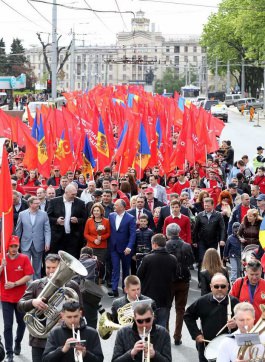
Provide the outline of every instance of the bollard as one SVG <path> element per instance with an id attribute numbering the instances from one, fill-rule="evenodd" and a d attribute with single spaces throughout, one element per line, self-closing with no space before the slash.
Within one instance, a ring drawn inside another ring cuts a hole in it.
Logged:
<path id="1" fill-rule="evenodd" d="M 259 117 L 260 113 L 258 110 L 257 114 L 258 112 L 257 123 L 258 124 L 252 126 L 256 127 L 261 127 L 259 123 Z"/>

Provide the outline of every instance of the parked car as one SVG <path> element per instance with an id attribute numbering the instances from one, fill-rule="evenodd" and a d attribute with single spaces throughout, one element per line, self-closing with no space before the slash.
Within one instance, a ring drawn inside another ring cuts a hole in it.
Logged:
<path id="1" fill-rule="evenodd" d="M 200 96 L 198 97 L 197 97 L 193 103 L 196 107 L 199 107 L 202 101 L 206 100 L 207 98 L 204 96 Z"/>
<path id="2" fill-rule="evenodd" d="M 242 98 L 242 95 L 240 94 L 226 94 L 225 97 L 225 103 L 227 107 L 232 106 L 234 106 L 236 102 Z"/>
<path id="3" fill-rule="evenodd" d="M 200 106 L 204 108 L 206 111 L 210 111 L 212 106 L 220 103 L 219 102 L 218 100 L 213 100 L 205 99 L 203 102 L 202 100 Z"/>
<path id="4" fill-rule="evenodd" d="M 235 103 L 235 105 L 240 112 L 241 110 L 242 105 L 244 105 L 244 109 L 247 110 L 249 110 L 252 106 L 255 109 L 262 109 L 264 104 L 255 98 L 243 98 L 239 100 Z"/>
<path id="5" fill-rule="evenodd" d="M 210 111 L 213 116 L 223 120 L 224 122 L 228 122 L 228 110 L 227 106 L 223 103 L 218 103 L 220 104 L 212 105 Z"/>

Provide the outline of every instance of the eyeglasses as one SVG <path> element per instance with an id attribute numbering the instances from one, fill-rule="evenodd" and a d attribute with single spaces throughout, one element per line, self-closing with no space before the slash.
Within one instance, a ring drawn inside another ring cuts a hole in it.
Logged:
<path id="1" fill-rule="evenodd" d="M 217 285 L 213 285 L 213 288 L 216 289 L 224 289 L 228 286 L 227 285 L 223 284 L 218 285 L 217 283 Z"/>
<path id="2" fill-rule="evenodd" d="M 152 319 L 151 317 L 147 317 L 149 318 L 141 319 L 136 319 L 136 322 L 139 324 L 143 324 L 145 322 L 146 323 L 150 323 Z"/>
<path id="3" fill-rule="evenodd" d="M 141 189 L 147 189 L 147 187 L 141 187 Z"/>

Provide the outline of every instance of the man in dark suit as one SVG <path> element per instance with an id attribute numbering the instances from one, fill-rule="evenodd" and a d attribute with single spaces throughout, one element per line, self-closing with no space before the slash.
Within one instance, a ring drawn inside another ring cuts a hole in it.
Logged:
<path id="1" fill-rule="evenodd" d="M 152 187 L 148 187 L 145 191 L 146 200 L 145 203 L 144 208 L 148 210 L 153 214 L 154 211 L 156 207 L 161 207 L 165 205 L 164 203 L 160 201 L 156 198 L 154 196 L 154 191 Z"/>
<path id="2" fill-rule="evenodd" d="M 135 217 L 137 228 L 139 225 L 139 220 L 140 216 L 144 214 L 148 216 L 148 227 L 154 231 L 155 231 L 155 226 L 152 213 L 148 210 L 144 208 L 145 200 L 146 199 L 142 196 L 137 196 L 136 203 L 136 207 L 137 208 L 128 210 L 128 213 Z"/>
<path id="3" fill-rule="evenodd" d="M 84 202 L 76 197 L 77 193 L 75 186 L 70 184 L 65 189 L 65 195 L 50 200 L 47 212 L 50 220 L 52 234 L 51 241 L 51 247 L 50 249 L 52 253 L 58 253 L 59 250 L 64 250 L 79 259 L 81 249 L 84 243 L 83 233 L 84 231 L 84 226 L 86 219 L 86 211 Z"/>
<path id="4" fill-rule="evenodd" d="M 22 198 L 21 194 L 17 191 L 13 190 L 13 212 L 14 228 L 15 228 L 17 223 L 18 217 L 20 212 L 25 210 L 28 209 L 28 205 L 27 201 Z"/>
<path id="5" fill-rule="evenodd" d="M 166 205 L 168 206 L 164 206 L 161 208 L 158 222 L 157 227 L 157 233 L 162 233 L 165 218 L 171 215 L 171 212 L 170 205 Z M 186 216 L 190 217 L 189 212 L 187 207 L 181 206 L 180 209 L 180 213 Z M 177 193 L 173 193 L 171 194 L 170 195 L 170 202 L 174 200 L 179 200 L 179 196 Z"/>
<path id="6" fill-rule="evenodd" d="M 38 199 L 40 202 L 40 209 L 43 211 L 47 212 L 48 206 L 48 200 L 46 198 L 46 192 L 44 188 L 38 188 L 36 192 L 36 195 Z"/>
<path id="7" fill-rule="evenodd" d="M 60 180 L 60 184 L 58 188 L 57 190 L 56 188 L 56 197 L 61 196 L 65 193 L 65 189 L 68 184 L 69 184 L 69 180 L 68 180 L 67 176 L 62 176 Z"/>
<path id="8" fill-rule="evenodd" d="M 114 205 L 115 212 L 110 214 L 109 217 L 110 225 L 111 229 L 111 233 L 109 241 L 109 246 L 110 250 L 113 269 L 112 274 L 112 287 L 113 293 L 109 293 L 110 296 L 119 297 L 118 289 L 118 285 L 120 277 L 120 261 L 122 264 L 122 269 L 123 273 L 122 286 L 124 286 L 124 280 L 129 274 L 130 267 L 131 263 L 132 249 L 134 248 L 136 235 L 136 227 L 135 218 L 127 212 L 125 211 L 126 205 L 125 201 L 121 199 L 117 199 Z"/>

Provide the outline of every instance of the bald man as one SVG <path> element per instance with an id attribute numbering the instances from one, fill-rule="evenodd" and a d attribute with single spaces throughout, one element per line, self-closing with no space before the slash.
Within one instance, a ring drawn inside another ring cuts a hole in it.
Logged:
<path id="1" fill-rule="evenodd" d="M 85 204 L 83 201 L 76 197 L 77 191 L 74 185 L 70 184 L 65 188 L 65 194 L 50 200 L 47 212 L 49 217 L 52 232 L 50 253 L 58 253 L 59 250 L 63 250 L 69 253 L 79 259 L 81 249 L 84 244 L 83 231 L 84 233 L 84 226 L 86 219 L 86 213 Z"/>

